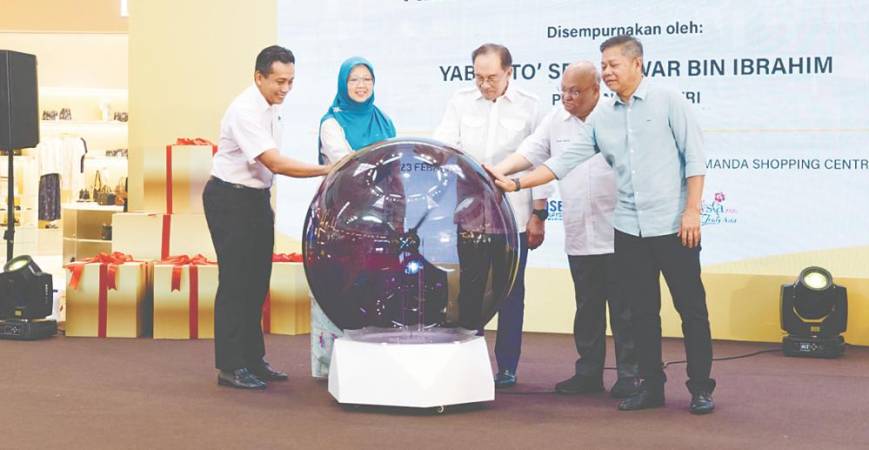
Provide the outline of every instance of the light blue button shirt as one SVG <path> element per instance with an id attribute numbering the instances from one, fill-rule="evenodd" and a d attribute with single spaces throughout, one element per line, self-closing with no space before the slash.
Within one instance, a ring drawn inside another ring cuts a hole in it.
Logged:
<path id="1" fill-rule="evenodd" d="M 688 102 L 677 92 L 658 86 L 643 79 L 627 105 L 615 96 L 599 104 L 583 129 L 584 138 L 569 147 L 560 155 L 548 160 L 544 163 L 560 180 L 576 166 L 601 152 L 616 172 L 618 193 L 614 216 L 614 227 L 622 232 L 636 236 L 651 237 L 676 233 L 679 229 L 687 195 L 686 177 L 705 175 L 705 161 L 701 130 Z"/>

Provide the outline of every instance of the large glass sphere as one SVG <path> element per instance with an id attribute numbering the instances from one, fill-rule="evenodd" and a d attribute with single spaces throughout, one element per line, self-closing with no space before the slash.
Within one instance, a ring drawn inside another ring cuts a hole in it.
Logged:
<path id="1" fill-rule="evenodd" d="M 512 287 L 518 264 L 518 235 L 513 213 L 506 199 L 475 160 L 460 151 L 433 140 L 406 138 L 380 142 L 356 152 L 340 162 L 324 180 L 312 202 L 305 222 L 303 248 L 306 276 L 314 297 L 328 317 L 341 329 L 359 329 L 368 327 L 409 329 L 419 331 L 438 326 L 477 330 L 490 320 Z"/>

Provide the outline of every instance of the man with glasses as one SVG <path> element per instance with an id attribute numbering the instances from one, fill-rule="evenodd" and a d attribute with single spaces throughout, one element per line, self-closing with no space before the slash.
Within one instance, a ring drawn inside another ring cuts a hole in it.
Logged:
<path id="1" fill-rule="evenodd" d="M 618 289 L 613 248 L 614 232 L 612 218 L 616 200 L 615 172 L 600 153 L 571 171 L 558 182 L 563 204 L 563 220 L 565 231 L 565 246 L 575 290 L 576 309 L 574 323 L 574 339 L 579 358 L 575 364 L 575 376 L 556 384 L 555 391 L 561 394 L 583 394 L 603 391 L 603 372 L 606 353 L 606 308 L 609 303 L 610 323 L 614 338 L 618 380 L 609 392 L 613 398 L 625 398 L 635 393 L 638 384 L 636 359 L 628 309 Z M 600 98 L 600 77 L 594 65 L 586 60 L 570 65 L 563 74 L 561 84 L 561 99 L 563 108 L 555 108 L 544 118 L 533 134 L 523 141 L 517 152 L 536 167 L 552 157 L 560 155 L 580 138 L 587 119 L 597 105 Z"/>
<path id="2" fill-rule="evenodd" d="M 508 49 L 502 45 L 487 43 L 472 52 L 476 86 L 463 89 L 456 93 L 450 101 L 441 123 L 434 132 L 434 138 L 461 149 L 482 163 L 496 164 L 515 152 L 522 141 L 533 132 L 539 120 L 540 108 L 537 98 L 515 86 L 511 79 L 513 74 L 512 58 Z M 546 199 L 552 189 L 549 185 L 530 191 L 508 194 L 508 199 L 513 209 L 520 234 L 520 262 L 513 289 L 499 311 L 498 328 L 495 352 L 499 368 L 494 380 L 496 388 L 506 388 L 515 385 L 518 362 L 520 354 L 524 311 L 524 275 L 528 249 L 536 249 L 544 241 L 545 221 L 547 216 Z M 481 295 L 487 281 L 488 266 L 479 274 L 475 274 L 474 284 L 479 285 L 472 295 Z M 467 280 L 472 277 L 463 262 L 461 289 L 460 295 L 469 295 L 467 288 L 471 287 Z M 465 256 L 473 258 L 472 251 L 464 251 L 460 243 L 459 254 L 460 261 Z"/>
<path id="3" fill-rule="evenodd" d="M 699 258 L 701 241 L 700 206 L 706 168 L 701 129 L 688 103 L 679 92 L 661 87 L 643 76 L 643 47 L 639 40 L 631 36 L 616 36 L 600 44 L 603 81 L 615 95 L 598 106 L 581 135 L 565 152 L 548 160 L 530 173 L 511 179 L 504 175 L 528 168 L 532 163 L 518 154 L 494 167 L 487 167 L 501 189 L 511 193 L 565 176 L 576 166 L 601 152 L 615 170 L 618 200 L 614 215 L 614 246 L 617 275 L 628 302 L 642 383 L 636 394 L 619 403 L 619 409 L 626 411 L 662 407 L 665 403 L 664 387 L 666 380 L 662 362 L 660 275 L 664 276 L 675 307 L 681 318 L 687 362 L 688 388 L 692 396 L 689 409 L 692 414 L 709 414 L 716 408 L 711 395 L 717 383 L 710 377 L 713 357 L 709 320 Z"/>

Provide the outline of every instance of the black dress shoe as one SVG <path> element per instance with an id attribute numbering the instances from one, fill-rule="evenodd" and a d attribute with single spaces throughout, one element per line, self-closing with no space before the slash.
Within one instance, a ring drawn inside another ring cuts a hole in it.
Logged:
<path id="1" fill-rule="evenodd" d="M 618 404 L 618 409 L 622 411 L 628 411 L 655 408 L 664 406 L 665 401 L 663 389 L 650 388 L 641 386 L 640 390 L 635 394 L 627 398 Z"/>
<path id="2" fill-rule="evenodd" d="M 218 384 L 222 386 L 226 386 L 243 389 L 266 389 L 266 384 L 254 375 L 246 368 L 242 368 L 231 371 L 225 371 L 221 370 L 218 375 Z"/>
<path id="3" fill-rule="evenodd" d="M 274 370 L 265 360 L 261 364 L 250 366 L 249 370 L 260 379 L 266 381 L 284 381 L 288 379 L 288 375 L 286 373 Z"/>
<path id="4" fill-rule="evenodd" d="M 494 378 L 494 382 L 495 388 L 500 389 L 512 387 L 516 384 L 517 380 L 516 372 L 509 370 L 502 370 L 497 373 Z"/>
<path id="5" fill-rule="evenodd" d="M 612 398 L 625 399 L 637 393 L 639 389 L 639 380 L 636 378 L 619 378 L 610 391 L 610 395 Z"/>
<path id="6" fill-rule="evenodd" d="M 690 413 L 698 415 L 707 414 L 713 412 L 715 405 L 710 393 L 704 392 L 699 392 L 692 395 L 690 406 Z"/>
<path id="7" fill-rule="evenodd" d="M 591 393 L 595 393 L 604 391 L 603 384 L 601 378 L 583 376 L 579 375 L 574 375 L 574 376 L 555 385 L 555 389 L 556 393 L 568 395 Z"/>

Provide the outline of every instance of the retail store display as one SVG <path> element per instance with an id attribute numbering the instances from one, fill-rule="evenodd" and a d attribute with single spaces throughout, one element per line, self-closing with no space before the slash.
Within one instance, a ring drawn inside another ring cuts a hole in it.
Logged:
<path id="1" fill-rule="evenodd" d="M 111 239 L 105 239 L 107 230 L 103 227 L 112 223 L 113 215 L 122 212 L 122 207 L 113 205 L 107 206 L 101 206 L 91 202 L 77 202 L 63 205 L 62 222 L 63 262 L 80 261 L 102 253 L 111 252 L 113 247 Z M 133 254 L 140 258 L 141 256 L 133 252 L 125 252 Z"/>
<path id="2" fill-rule="evenodd" d="M 85 185 L 84 165 L 83 161 L 87 151 L 87 143 L 81 136 L 65 133 L 59 136 L 44 138 L 35 149 L 37 169 L 40 176 L 39 185 L 39 202 L 40 220 L 57 220 L 61 215 L 61 199 L 63 191 L 70 191 L 80 198 L 80 191 Z"/>
<path id="3" fill-rule="evenodd" d="M 59 174 L 53 173 L 40 176 L 38 196 L 39 200 L 38 219 L 45 221 L 53 221 L 61 218 L 60 183 L 60 178 Z"/>

